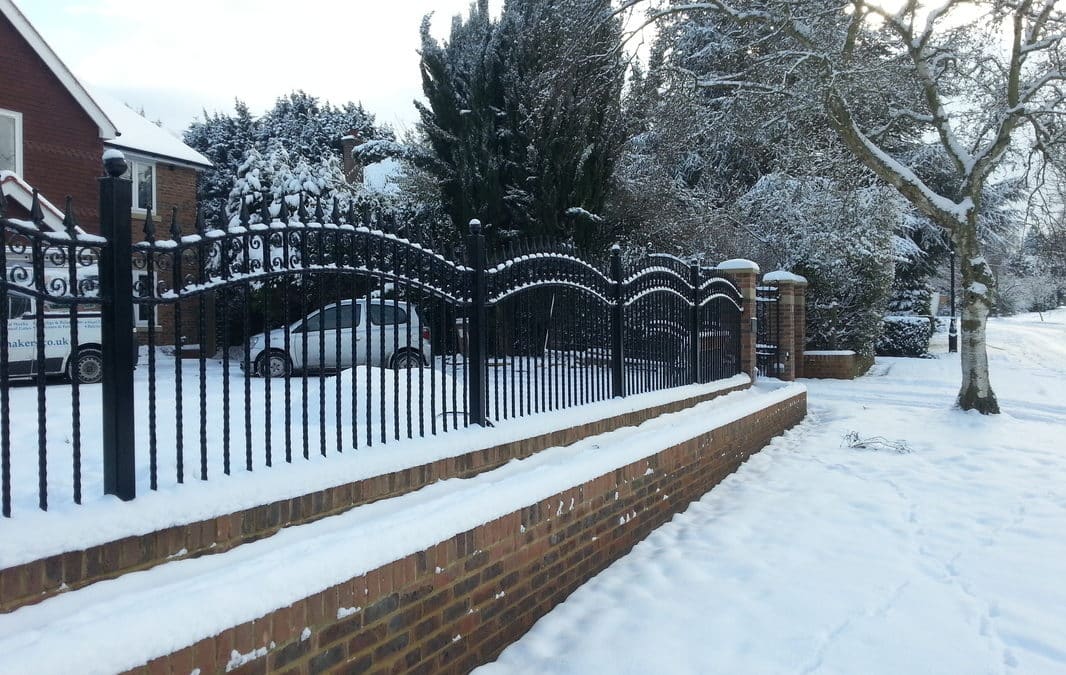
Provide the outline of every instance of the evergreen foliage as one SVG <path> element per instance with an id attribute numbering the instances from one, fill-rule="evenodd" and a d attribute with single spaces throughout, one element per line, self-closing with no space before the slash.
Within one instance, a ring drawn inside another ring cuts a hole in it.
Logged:
<path id="1" fill-rule="evenodd" d="M 268 155 L 274 170 L 281 170 L 277 162 L 286 161 L 290 174 L 307 176 L 309 172 L 319 176 L 318 182 L 335 180 L 341 159 L 339 142 L 342 136 L 354 131 L 365 140 L 394 138 L 390 128 L 375 126 L 373 115 L 357 104 L 351 102 L 336 107 L 300 90 L 277 99 L 274 107 L 259 118 L 253 118 L 244 102 L 235 102 L 235 114 L 204 113 L 204 120 L 194 122 L 184 134 L 185 142 L 208 157 L 214 166 L 200 176 L 198 196 L 208 222 L 226 222 L 236 214 L 231 196 L 243 165 L 254 150 L 253 163 L 262 162 Z M 297 190 L 303 183 L 290 183 L 289 187 Z"/>
<path id="2" fill-rule="evenodd" d="M 574 241 L 584 251 L 605 244 L 609 232 L 602 217 L 609 184 L 624 138 L 621 99 L 626 68 L 619 22 L 602 18 L 610 9 L 610 0 L 510 0 L 497 21 L 491 18 L 486 0 L 478 0 L 467 16 L 454 18 L 449 39 L 441 44 L 429 34 L 428 16 L 422 27 L 421 74 L 427 104 L 419 104 L 420 127 L 430 151 L 422 164 L 437 179 L 444 207 L 457 228 L 465 228 L 469 219 L 480 218 L 491 241 L 523 235 L 546 235 Z"/>
<path id="3" fill-rule="evenodd" d="M 879 334 L 893 279 L 893 235 L 905 210 L 902 199 L 882 186 L 855 190 L 825 178 L 797 178 L 782 174 L 769 174 L 761 179 L 738 203 L 744 218 L 757 223 L 781 266 L 807 278 L 807 345 L 809 349 L 850 349 L 862 354 L 870 354 Z"/>
<path id="4" fill-rule="evenodd" d="M 933 331 L 933 321 L 932 317 L 908 316 L 890 316 L 885 318 L 881 334 L 876 343 L 876 354 L 880 356 L 909 357 L 919 357 L 925 355 L 928 351 L 929 344 Z"/>

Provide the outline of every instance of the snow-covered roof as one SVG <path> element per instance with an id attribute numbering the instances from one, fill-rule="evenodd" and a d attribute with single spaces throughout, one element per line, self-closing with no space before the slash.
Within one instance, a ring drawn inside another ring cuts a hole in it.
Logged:
<path id="1" fill-rule="evenodd" d="M 118 133 L 114 123 L 100 106 L 60 59 L 11 0 L 0 0 L 0 12 L 31 47 L 85 112 L 98 125 L 100 138 L 106 141 L 115 137 Z"/>
<path id="2" fill-rule="evenodd" d="M 763 281 L 768 282 L 788 282 L 804 284 L 808 283 L 806 278 L 800 275 L 795 274 L 785 270 L 777 270 L 766 274 L 763 278 Z"/>
<path id="3" fill-rule="evenodd" d="M 209 159 L 183 142 L 173 134 L 151 122 L 120 101 L 105 93 L 93 90 L 93 97 L 98 101 L 115 125 L 120 135 L 112 140 L 105 141 L 105 145 L 170 161 L 174 163 L 190 165 L 197 168 L 207 168 L 212 166 Z"/>

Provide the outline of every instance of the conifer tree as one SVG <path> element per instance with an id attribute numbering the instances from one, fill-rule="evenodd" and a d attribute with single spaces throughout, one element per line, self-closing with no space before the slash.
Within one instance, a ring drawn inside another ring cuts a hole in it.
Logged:
<path id="1" fill-rule="evenodd" d="M 619 23 L 600 19 L 610 3 L 606 0 L 509 0 L 497 21 L 491 18 L 486 0 L 480 0 L 465 18 L 455 17 L 448 42 L 438 43 L 428 32 L 428 21 L 423 23 L 421 66 L 426 105 L 420 105 L 421 127 L 432 153 L 424 164 L 439 181 L 444 206 L 456 227 L 463 227 L 472 218 L 483 220 L 491 237 L 506 238 L 522 235 L 545 235 L 571 240 L 586 250 L 603 243 L 607 232 L 602 214 L 609 185 L 624 137 L 621 100 L 625 69 Z"/>

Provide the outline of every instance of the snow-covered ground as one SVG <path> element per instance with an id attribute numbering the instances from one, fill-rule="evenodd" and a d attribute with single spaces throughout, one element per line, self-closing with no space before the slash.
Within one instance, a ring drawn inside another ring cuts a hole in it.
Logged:
<path id="1" fill-rule="evenodd" d="M 770 382 L 697 405 L 690 411 L 661 416 L 636 427 L 626 427 L 563 447 L 548 449 L 471 478 L 443 480 L 406 495 L 365 505 L 215 555 L 171 561 L 157 567 L 62 594 L 0 616 L 0 675 L 89 673 L 118 673 L 260 616 L 523 507 L 791 397 L 802 391 L 802 385 Z M 674 390 L 607 402 L 614 411 L 636 399 L 678 392 Z M 527 430 L 558 415 L 549 412 L 524 422 Z M 558 414 L 588 413 L 602 404 L 594 404 Z M 464 431 L 444 437 L 464 437 Z M 498 430 L 481 431 L 480 438 Z M 334 463 L 335 473 L 345 464 Z"/>
<path id="2" fill-rule="evenodd" d="M 868 376 L 853 382 L 808 380 L 810 418 L 749 461 L 738 472 L 573 595 L 480 673 L 501 673 L 1066 673 L 1066 308 L 1052 312 L 989 322 L 992 380 L 1005 414 L 991 418 L 950 409 L 959 378 L 958 357 L 941 353 L 937 360 L 881 359 Z M 849 447 L 844 438 L 853 430 L 862 439 L 880 437 L 905 451 L 874 442 L 866 448 Z M 942 334 L 936 350 L 946 350 Z"/>

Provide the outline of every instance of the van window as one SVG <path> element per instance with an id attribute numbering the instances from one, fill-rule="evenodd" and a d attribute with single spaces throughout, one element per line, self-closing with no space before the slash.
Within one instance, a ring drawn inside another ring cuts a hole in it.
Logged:
<path id="1" fill-rule="evenodd" d="M 391 325 L 404 324 L 408 322 L 408 315 L 405 309 L 395 305 L 379 304 L 369 306 L 369 315 L 372 323 L 376 325 Z"/>
<path id="2" fill-rule="evenodd" d="M 18 293 L 9 292 L 7 306 L 2 308 L 5 312 L 4 319 L 19 319 L 31 311 L 31 301 L 29 297 Z"/>
<path id="3" fill-rule="evenodd" d="M 331 307 L 306 320 L 304 330 L 311 332 L 326 330 L 336 330 L 338 326 L 338 308 L 339 310 L 340 329 L 349 329 L 358 324 L 359 316 L 359 305 L 344 305 L 339 308 Z M 354 308 L 354 321 L 353 318 L 353 306 Z"/>

